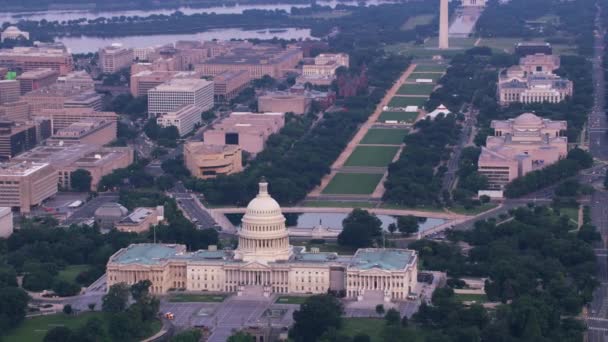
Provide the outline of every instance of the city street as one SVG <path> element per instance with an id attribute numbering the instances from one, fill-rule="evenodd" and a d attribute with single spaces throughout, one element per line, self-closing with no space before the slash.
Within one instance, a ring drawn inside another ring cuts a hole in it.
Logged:
<path id="1" fill-rule="evenodd" d="M 595 342 L 601 342 L 608 341 L 608 278 L 606 240 L 608 236 L 608 193 L 601 191 L 597 191 L 593 194 L 590 206 L 592 222 L 597 228 L 602 236 L 602 241 L 598 243 L 595 250 L 598 264 L 597 280 L 601 283 L 595 292 L 593 300 L 589 306 L 587 323 L 588 327 L 588 341 Z M 594 157 L 601 160 L 606 160 L 608 156 L 608 135 L 606 134 L 607 124 L 605 109 L 605 82 L 602 61 L 604 54 L 604 30 L 601 20 L 601 13 L 602 9 L 599 5 L 596 17 L 596 27 L 593 63 L 594 101 L 594 107 L 589 116 L 588 125 L 590 150 Z"/>
<path id="2" fill-rule="evenodd" d="M 176 200 L 179 207 L 183 210 L 185 215 L 194 223 L 201 228 L 212 228 L 217 227 L 217 223 L 215 221 L 207 211 L 196 199 L 194 194 L 188 192 L 181 182 L 178 182 L 168 193 Z"/>

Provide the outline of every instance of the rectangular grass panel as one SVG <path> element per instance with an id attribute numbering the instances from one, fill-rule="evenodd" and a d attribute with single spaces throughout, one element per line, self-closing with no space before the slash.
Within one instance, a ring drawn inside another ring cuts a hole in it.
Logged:
<path id="1" fill-rule="evenodd" d="M 417 111 L 413 113 L 411 112 L 397 112 L 385 111 L 387 112 L 382 112 L 379 118 L 378 119 L 379 122 L 396 121 L 400 123 L 402 122 L 409 123 L 413 123 L 416 119 L 418 115 Z"/>
<path id="2" fill-rule="evenodd" d="M 408 78 L 409 82 L 418 79 L 430 79 L 434 81 L 435 82 L 441 78 L 443 74 L 439 73 L 419 72 L 414 71 Z"/>
<path id="3" fill-rule="evenodd" d="M 424 97 L 400 97 L 395 96 L 391 100 L 387 106 L 395 108 L 399 107 L 403 108 L 409 106 L 416 106 L 421 107 L 426 103 L 428 99 Z"/>
<path id="4" fill-rule="evenodd" d="M 357 146 L 344 165 L 347 166 L 358 166 L 381 167 L 385 167 L 389 165 L 400 147 L 397 146 Z"/>
<path id="5" fill-rule="evenodd" d="M 447 67 L 443 65 L 422 65 L 418 64 L 415 69 L 414 72 L 418 73 L 419 72 L 443 72 L 445 71 Z"/>
<path id="6" fill-rule="evenodd" d="M 323 194 L 333 194 L 356 195 L 367 195 L 372 194 L 378 184 L 382 178 L 383 174 L 344 173 L 337 173 L 323 191 Z"/>
<path id="7" fill-rule="evenodd" d="M 404 138 L 408 131 L 403 129 L 370 129 L 360 143 L 361 144 L 379 144 L 398 145 L 402 143 Z"/>
<path id="8" fill-rule="evenodd" d="M 435 85 L 433 84 L 403 84 L 399 89 L 397 93 L 397 94 L 402 95 L 426 95 L 426 96 L 430 95 L 435 87 Z"/>

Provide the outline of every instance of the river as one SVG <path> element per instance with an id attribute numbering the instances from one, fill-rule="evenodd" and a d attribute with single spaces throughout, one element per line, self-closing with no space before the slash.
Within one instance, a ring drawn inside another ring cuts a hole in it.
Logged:
<path id="1" fill-rule="evenodd" d="M 180 11 L 186 15 L 201 13 L 232 14 L 240 14 L 244 12 L 242 11 L 255 9 L 262 10 L 284 10 L 290 13 L 291 7 L 303 8 L 310 7 L 310 4 L 253 4 L 229 6 L 220 6 L 204 8 L 195 8 L 186 6 L 172 9 L 155 9 L 147 10 L 143 9 L 131 10 L 107 11 L 83 10 L 56 10 L 29 12 L 0 12 L 0 22 L 9 22 L 14 23 L 20 20 L 32 20 L 63 21 L 76 20 L 81 18 L 92 19 L 103 17 L 109 18 L 116 16 L 138 16 L 143 17 L 153 15 L 170 15 L 176 11 Z M 336 1 L 338 0 L 325 1 L 319 0 L 318 5 L 327 6 L 334 8 L 339 4 L 350 5 L 358 5 L 358 1 Z M 366 5 L 369 6 L 394 2 L 385 0 L 367 0 Z"/>
<path id="2" fill-rule="evenodd" d="M 73 37 L 62 37 L 56 38 L 56 41 L 62 42 L 72 53 L 83 53 L 94 52 L 103 47 L 111 45 L 113 43 L 120 43 L 127 47 L 133 48 L 153 46 L 163 44 L 173 43 L 179 40 L 196 40 L 200 41 L 242 39 L 271 39 L 274 37 L 285 39 L 304 39 L 311 38 L 310 33 L 310 29 L 300 28 L 271 29 L 249 30 L 244 30 L 236 28 L 228 28 L 224 29 L 217 29 L 196 33 L 147 35 L 119 37 L 91 37 L 87 36 Z"/>

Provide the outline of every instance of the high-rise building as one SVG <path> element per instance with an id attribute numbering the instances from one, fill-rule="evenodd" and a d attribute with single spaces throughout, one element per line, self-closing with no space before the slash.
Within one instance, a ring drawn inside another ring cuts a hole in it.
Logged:
<path id="1" fill-rule="evenodd" d="M 130 86 L 131 94 L 135 97 L 143 96 L 147 95 L 148 91 L 172 79 L 176 78 L 197 79 L 201 78 L 200 72 L 180 71 L 161 71 L 145 70 L 131 75 Z"/>
<path id="2" fill-rule="evenodd" d="M 0 66 L 15 70 L 20 69 L 25 72 L 41 68 L 50 68 L 59 72 L 60 75 L 66 75 L 73 70 L 73 61 L 70 53 L 62 49 L 53 48 L 23 47 L 16 47 L 12 49 L 4 49 L 0 50 Z"/>
<path id="3" fill-rule="evenodd" d="M 9 121 L 0 121 L 0 160 L 8 160 L 21 153 L 34 148 L 37 144 L 36 126 L 34 124 L 16 123 Z"/>
<path id="4" fill-rule="evenodd" d="M 202 123 L 201 110 L 193 105 L 185 105 L 173 111 L 158 116 L 157 120 L 157 124 L 162 127 L 168 127 L 173 126 L 177 128 L 180 136 L 184 136 L 192 131 L 197 126 L 195 125 Z"/>
<path id="5" fill-rule="evenodd" d="M 214 95 L 216 103 L 226 103 L 234 98 L 243 90 L 248 86 L 251 79 L 247 71 L 243 70 L 237 71 L 227 71 L 219 74 L 213 77 L 214 85 Z"/>
<path id="6" fill-rule="evenodd" d="M 19 82 L 15 80 L 0 80 L 0 105 L 2 105 L 18 101 L 20 95 Z"/>
<path id="7" fill-rule="evenodd" d="M 96 110 L 101 110 L 103 105 L 103 96 L 99 94 L 87 87 L 72 87 L 56 84 L 28 92 L 20 98 L 29 104 L 31 112 L 36 114 L 42 110 L 47 109 L 80 108 L 90 108 Z"/>
<path id="8" fill-rule="evenodd" d="M 100 67 L 104 73 L 113 73 L 118 71 L 121 69 L 129 67 L 133 62 L 133 50 L 128 48 L 124 48 L 121 44 L 113 44 L 111 46 L 99 49 L 98 53 L 99 55 L 99 63 Z"/>
<path id="9" fill-rule="evenodd" d="M 48 68 L 42 68 L 25 72 L 18 76 L 17 79 L 19 81 L 21 94 L 22 95 L 31 91 L 54 84 L 57 80 L 59 75 L 58 71 Z"/>
<path id="10" fill-rule="evenodd" d="M 55 195 L 58 191 L 57 180 L 57 174 L 54 168 L 48 163 L 41 163 L 21 161 L 12 161 L 4 163 L 0 163 L 0 206 L 13 208 L 19 210 L 23 213 L 29 213 L 31 207 L 39 205 L 45 200 Z"/>
<path id="11" fill-rule="evenodd" d="M 213 82 L 202 79 L 172 79 L 148 91 L 148 111 L 150 116 L 156 116 L 168 113 L 176 110 L 186 105 L 192 105 L 202 112 L 213 108 L 214 102 L 214 86 Z"/>

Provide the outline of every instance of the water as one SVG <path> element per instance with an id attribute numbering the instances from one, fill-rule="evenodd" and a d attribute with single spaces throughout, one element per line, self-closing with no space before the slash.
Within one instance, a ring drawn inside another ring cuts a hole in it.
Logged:
<path id="1" fill-rule="evenodd" d="M 103 47 L 111 45 L 113 43 L 122 43 L 123 46 L 133 48 L 155 46 L 155 45 L 173 43 L 179 40 L 188 40 L 209 41 L 215 39 L 220 40 L 243 39 L 271 39 L 274 37 L 285 39 L 311 39 L 310 29 L 298 28 L 247 30 L 235 28 L 227 28 L 225 29 L 215 29 L 197 33 L 148 35 L 119 37 L 91 37 L 87 36 L 71 37 L 63 37 L 54 39 L 63 43 L 73 53 L 81 53 L 94 52 Z"/>
<path id="2" fill-rule="evenodd" d="M 322 226 L 334 229 L 342 229 L 342 222 L 348 215 L 348 213 L 286 213 L 287 224 L 289 227 L 306 228 L 314 228 L 321 222 Z M 419 231 L 421 232 L 442 225 L 448 221 L 444 219 L 432 218 L 419 218 Z M 397 217 L 389 215 L 376 215 L 382 222 L 383 229 L 387 230 L 389 224 L 397 222 Z M 226 215 L 235 226 L 240 227 L 240 220 L 243 214 L 228 214 Z"/>
<path id="3" fill-rule="evenodd" d="M 31 12 L 4 12 L 0 13 L 0 22 L 16 22 L 20 20 L 30 20 L 65 21 L 74 20 L 82 18 L 91 19 L 102 17 L 110 18 L 116 16 L 138 16 L 143 17 L 153 15 L 170 15 L 176 11 L 180 11 L 186 15 L 201 13 L 232 14 L 240 14 L 247 10 L 257 9 L 262 10 L 283 10 L 289 13 L 292 7 L 301 8 L 311 7 L 309 3 L 305 4 L 279 4 L 252 4 L 229 6 L 219 6 L 204 8 L 182 7 L 171 9 L 131 10 L 116 10 L 106 11 L 84 10 L 55 10 Z M 352 6 L 359 4 L 355 1 L 324 1 L 320 0 L 318 4 L 324 6 L 328 6 L 335 8 L 337 4 L 351 5 Z M 385 0 L 367 0 L 366 6 L 378 5 L 392 2 Z"/>

